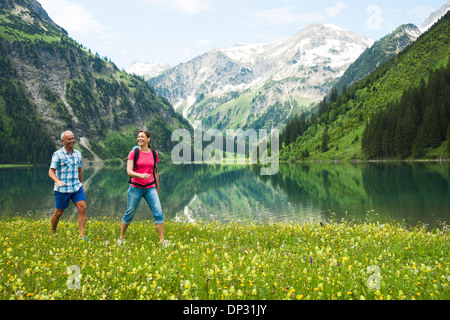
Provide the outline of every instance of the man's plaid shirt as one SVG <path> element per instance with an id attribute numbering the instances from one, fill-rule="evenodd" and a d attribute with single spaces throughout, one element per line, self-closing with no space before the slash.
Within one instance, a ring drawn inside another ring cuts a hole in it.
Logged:
<path id="1" fill-rule="evenodd" d="M 50 168 L 52 169 L 56 169 L 56 176 L 67 185 L 58 188 L 55 182 L 54 190 L 63 193 L 75 193 L 81 188 L 82 184 L 79 179 L 79 174 L 78 169 L 82 167 L 82 157 L 80 152 L 74 149 L 71 156 L 64 147 L 61 148 L 61 149 L 53 153 Z"/>

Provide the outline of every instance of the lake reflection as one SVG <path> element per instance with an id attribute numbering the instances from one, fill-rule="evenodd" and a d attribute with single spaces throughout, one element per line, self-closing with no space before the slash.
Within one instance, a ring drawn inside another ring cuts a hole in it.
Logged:
<path id="1" fill-rule="evenodd" d="M 432 225 L 439 221 L 450 221 L 450 165 L 446 163 L 396 163 L 280 165 L 278 174 L 273 176 L 260 176 L 260 167 L 240 165 L 213 166 L 197 165 L 175 166 L 161 163 L 160 168 L 161 189 L 160 196 L 165 219 L 178 218 L 189 220 L 218 220 L 224 222 L 241 220 L 266 222 L 324 220 L 334 217 L 364 218 L 369 210 L 374 210 L 379 216 L 402 220 L 414 225 L 420 221 Z M 0 168 L 0 216 L 26 215 L 50 217 L 54 209 L 53 183 L 48 176 L 48 167 Z M 120 220 L 126 208 L 126 195 L 128 183 L 125 167 L 90 166 L 83 170 L 89 217 L 111 217 Z M 135 219 L 153 219 L 144 199 L 136 214 Z M 63 217 L 76 219 L 76 210 L 72 203 Z"/>

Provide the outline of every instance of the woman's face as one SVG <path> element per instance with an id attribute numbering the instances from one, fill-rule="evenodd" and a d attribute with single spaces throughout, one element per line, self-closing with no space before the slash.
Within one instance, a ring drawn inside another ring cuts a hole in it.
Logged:
<path id="1" fill-rule="evenodd" d="M 147 136 L 144 132 L 140 132 L 137 137 L 137 142 L 140 147 L 143 146 L 148 146 L 149 141 L 150 143 L 150 138 L 148 137 Z"/>

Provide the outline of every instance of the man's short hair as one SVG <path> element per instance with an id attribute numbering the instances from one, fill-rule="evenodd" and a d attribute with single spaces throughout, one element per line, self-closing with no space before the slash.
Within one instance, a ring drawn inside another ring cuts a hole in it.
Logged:
<path id="1" fill-rule="evenodd" d="M 68 133 L 74 135 L 72 131 L 64 131 L 61 135 L 61 140 L 64 140 L 64 138 L 67 132 Z"/>

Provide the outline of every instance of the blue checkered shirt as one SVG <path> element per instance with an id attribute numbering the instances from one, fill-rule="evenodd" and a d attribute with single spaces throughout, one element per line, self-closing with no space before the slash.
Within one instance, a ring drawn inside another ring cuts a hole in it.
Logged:
<path id="1" fill-rule="evenodd" d="M 75 193 L 83 186 L 79 179 L 79 173 L 78 169 L 82 167 L 82 157 L 80 152 L 74 149 L 71 156 L 64 147 L 59 150 L 53 153 L 50 168 L 52 169 L 56 169 L 56 176 L 67 185 L 58 188 L 55 182 L 54 190 L 63 193 Z"/>

